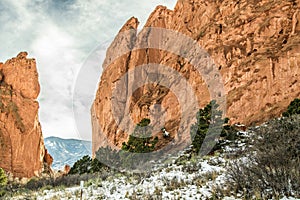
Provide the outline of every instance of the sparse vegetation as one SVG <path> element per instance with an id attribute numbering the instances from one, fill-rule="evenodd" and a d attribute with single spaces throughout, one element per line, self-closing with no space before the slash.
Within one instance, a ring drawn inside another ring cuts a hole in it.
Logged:
<path id="1" fill-rule="evenodd" d="M 8 180 L 4 170 L 1 168 L 0 169 L 0 198 L 4 196 L 6 193 L 5 189 L 4 188 L 7 184 Z"/>
<path id="2" fill-rule="evenodd" d="M 22 133 L 25 132 L 25 127 L 23 123 L 22 119 L 19 113 L 18 108 L 15 102 L 12 101 L 12 87 L 3 81 L 1 81 L 0 84 L 0 97 L 1 95 L 0 104 L 0 112 L 3 113 L 12 114 L 14 118 L 16 126 Z M 0 72 L 0 76 L 3 76 L 2 72 Z"/>
<path id="3" fill-rule="evenodd" d="M 18 111 L 18 109 L 17 105 L 13 102 L 11 102 L 13 101 L 9 102 L 8 107 L 9 113 L 12 113 L 13 117 L 14 115 L 15 123 L 17 127 L 22 133 L 25 132 L 25 127 L 23 123 L 22 119 Z"/>
<path id="4" fill-rule="evenodd" d="M 106 147 L 100 147 L 96 153 L 96 159 L 107 166 L 115 166 L 113 167 L 117 168 L 121 166 L 121 156 L 119 151 L 114 149 L 112 149 L 108 146 Z"/>
<path id="5" fill-rule="evenodd" d="M 300 99 L 297 98 L 291 102 L 287 109 L 287 111 L 282 114 L 282 115 L 286 117 L 297 114 L 300 114 Z"/>
<path id="6" fill-rule="evenodd" d="M 56 188 L 63 188 L 67 187 L 78 186 L 80 183 L 80 181 L 87 181 L 96 179 L 100 179 L 104 180 L 109 176 L 109 172 L 104 172 L 104 171 L 100 173 L 88 174 L 81 174 L 83 175 L 75 174 L 66 176 L 62 176 L 57 178 L 44 178 L 40 179 L 36 178 L 32 178 L 24 187 L 27 189 L 34 191 L 43 189 Z M 15 185 L 16 188 L 20 187 L 20 185 Z"/>
<path id="7" fill-rule="evenodd" d="M 0 187 L 3 186 L 5 186 L 7 184 L 8 180 L 4 170 L 1 168 L 0 169 Z"/>
<path id="8" fill-rule="evenodd" d="M 300 197 L 300 146 L 300 139 L 299 135 L 300 129 L 300 115 L 294 115 L 294 116 L 277 120 L 272 120 L 264 126 L 262 126 L 255 131 L 255 135 L 253 139 L 254 144 L 249 150 L 247 159 L 238 160 L 232 163 L 228 176 L 229 185 L 237 192 L 241 192 L 249 198 L 255 195 L 262 199 L 269 198 L 277 198 L 281 196 L 293 196 Z"/>
<path id="9" fill-rule="evenodd" d="M 274 120 L 258 128 L 251 128 L 251 137 L 253 132 L 257 133 L 254 138 L 248 139 L 253 146 L 250 151 L 240 155 L 241 160 L 235 158 L 228 160 L 224 152 L 220 151 L 220 154 L 208 155 L 204 157 L 194 156 L 191 148 L 187 149 L 177 158 L 171 164 L 167 164 L 162 168 L 155 168 L 153 172 L 145 173 L 117 172 L 112 170 L 104 171 L 95 174 L 71 175 L 55 179 L 32 180 L 26 185 L 27 191 L 22 191 L 25 193 L 32 193 L 40 194 L 39 190 L 50 190 L 52 194 L 50 200 L 52 197 L 61 198 L 61 194 L 78 197 L 77 187 L 70 190 L 66 187 L 79 186 L 80 180 L 86 180 L 84 193 L 89 197 L 93 196 L 101 199 L 110 198 L 115 198 L 119 195 L 131 199 L 160 199 L 164 198 L 175 199 L 221 199 L 225 197 L 235 196 L 240 199 L 255 199 L 279 198 L 283 196 L 290 196 L 299 197 L 299 182 L 297 179 L 300 175 L 299 165 L 300 145 L 300 139 L 298 139 L 300 116 L 295 115 L 281 120 Z M 107 148 L 100 148 L 97 154 L 102 153 L 104 158 L 108 155 L 104 152 L 109 152 L 111 156 L 117 155 L 122 160 L 124 155 L 118 151 Z M 243 141 L 238 137 L 232 136 L 235 140 L 232 144 Z M 91 162 L 90 157 L 84 157 L 81 161 Z M 226 173 L 228 173 L 228 182 L 224 182 Z M 225 138 L 229 135 L 227 133 L 223 133 Z M 125 190 L 130 185 L 132 189 Z M 153 180 L 158 184 L 152 185 Z M 225 167 L 231 163 L 230 168 Z"/>

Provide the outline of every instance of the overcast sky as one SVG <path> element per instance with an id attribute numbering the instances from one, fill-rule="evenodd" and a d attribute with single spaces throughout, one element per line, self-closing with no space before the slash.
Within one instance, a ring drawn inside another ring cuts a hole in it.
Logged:
<path id="1" fill-rule="evenodd" d="M 98 84 L 99 78 L 101 74 L 101 61 L 104 57 L 105 49 L 122 26 L 130 17 L 134 16 L 138 18 L 142 25 L 144 24 L 149 15 L 157 5 L 164 5 L 173 10 L 176 0 L 148 0 L 144 1 L 138 0 L 1 0 L 0 3 L 0 62 L 4 62 L 9 58 L 14 57 L 21 51 L 26 51 L 29 53 L 28 57 L 36 58 L 41 88 L 41 92 L 38 99 L 40 104 L 39 116 L 41 123 L 44 137 L 53 136 L 64 138 L 76 138 L 90 140 L 91 136 L 90 115 L 89 111 L 94 94 L 95 89 Z M 73 100 L 74 88 L 77 93 Z M 73 106 L 75 110 L 75 119 L 73 113 Z M 82 85 L 83 80 L 89 80 Z M 87 76 L 92 74 L 92 78 Z"/>

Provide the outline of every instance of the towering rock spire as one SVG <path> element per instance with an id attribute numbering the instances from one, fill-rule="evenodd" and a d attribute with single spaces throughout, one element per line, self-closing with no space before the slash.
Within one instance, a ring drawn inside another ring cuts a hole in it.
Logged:
<path id="1" fill-rule="evenodd" d="M 7 171 L 12 173 L 16 177 L 26 177 L 39 176 L 43 170 L 45 161 L 49 165 L 51 165 L 51 157 L 45 150 L 41 127 L 38 118 L 38 113 L 39 105 L 36 99 L 39 95 L 40 89 L 35 59 L 27 59 L 27 52 L 20 52 L 18 56 L 0 64 L 0 148 L 0 167 Z"/>
<path id="2" fill-rule="evenodd" d="M 299 1 L 282 1 L 278 0 L 272 1 L 267 0 L 257 1 L 242 0 L 236 1 L 225 0 L 221 1 L 179 0 L 173 11 L 159 5 L 150 16 L 144 28 L 137 35 L 136 30 L 137 26 L 133 26 L 132 36 L 128 38 L 120 37 L 124 31 L 123 27 L 120 32 L 108 50 L 106 61 L 103 66 L 104 69 L 92 109 L 93 137 L 93 153 L 101 146 L 111 145 L 121 147 L 122 143 L 127 140 L 129 132 L 124 131 L 116 123 L 123 120 L 113 116 L 115 112 L 122 113 L 124 104 L 129 110 L 129 114 L 134 123 L 138 123 L 142 118 L 151 118 L 150 112 L 153 106 L 160 105 L 163 112 L 162 118 L 164 125 L 170 133 L 170 137 L 184 141 L 190 138 L 176 135 L 180 119 L 180 105 L 173 92 L 163 87 L 154 84 L 135 89 L 131 87 L 138 78 L 150 79 L 150 74 L 136 73 L 126 78 L 126 84 L 120 85 L 122 78 L 128 71 L 137 69 L 144 64 L 154 63 L 174 69 L 186 79 L 193 89 L 201 107 L 205 106 L 211 99 L 208 88 L 213 86 L 206 84 L 202 77 L 195 73 L 191 64 L 185 59 L 171 52 L 150 48 L 134 50 L 113 58 L 114 52 L 125 52 L 119 50 L 124 47 L 123 42 L 128 42 L 137 46 L 141 38 L 146 38 L 146 43 L 158 42 L 147 40 L 147 27 L 159 27 L 181 33 L 192 39 L 209 54 L 221 76 L 224 85 L 227 101 L 227 109 L 226 116 L 230 118 L 233 123 L 242 123 L 248 125 L 260 123 L 280 115 L 294 98 L 300 97 L 300 59 L 299 54 L 300 46 Z M 177 84 L 176 80 L 169 78 L 173 85 Z M 128 27 L 133 21 L 129 20 L 124 27 Z M 114 96 L 118 90 L 118 97 Z M 186 90 L 182 86 L 181 91 Z"/>

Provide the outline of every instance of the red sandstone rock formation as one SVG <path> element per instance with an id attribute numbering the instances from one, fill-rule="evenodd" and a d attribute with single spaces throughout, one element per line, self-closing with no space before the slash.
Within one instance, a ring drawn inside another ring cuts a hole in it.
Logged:
<path id="1" fill-rule="evenodd" d="M 43 170 L 44 166 L 44 160 L 50 167 L 52 163 L 52 158 L 45 150 L 41 127 L 38 118 L 38 111 L 39 105 L 36 99 L 38 97 L 40 90 L 40 86 L 38 80 L 38 76 L 35 59 L 26 59 L 27 53 L 23 52 L 16 57 L 9 60 L 4 63 L 0 63 L 0 147 L 0 167 L 11 173 L 16 177 L 26 177 L 39 176 Z"/>
<path id="2" fill-rule="evenodd" d="M 300 49 L 300 1 L 262 0 L 216 1 L 194 0 L 179 0 L 173 11 L 159 5 L 150 16 L 145 27 L 158 27 L 177 31 L 193 39 L 208 52 L 223 80 L 227 102 L 227 109 L 226 116 L 230 118 L 232 123 L 241 123 L 247 125 L 260 123 L 280 115 L 294 98 L 300 97 L 300 59 L 299 55 Z M 126 132 L 120 128 L 118 123 L 123 120 L 124 116 L 116 118 L 115 113 L 121 114 L 125 113 L 124 104 L 129 110 L 130 117 L 136 123 L 145 118 L 151 118 L 151 108 L 156 105 L 160 105 L 165 112 L 165 116 L 159 120 L 164 120 L 166 127 L 174 138 L 178 138 L 177 134 L 178 126 L 181 115 L 179 102 L 174 93 L 158 84 L 152 84 L 136 89 L 132 88 L 133 83 L 139 79 L 145 80 L 150 78 L 150 74 L 134 73 L 130 76 L 125 73 L 144 64 L 155 63 L 167 66 L 177 71 L 186 78 L 198 97 L 200 106 L 206 105 L 211 99 L 208 87 L 203 78 L 195 73 L 191 64 L 186 60 L 169 52 L 149 48 L 129 51 L 134 47 L 139 45 L 139 38 L 145 38 L 149 46 L 157 41 L 147 40 L 148 31 L 137 33 L 138 22 L 137 18 L 131 18 L 124 26 L 107 51 L 106 59 L 103 65 L 103 72 L 94 103 L 91 110 L 92 114 L 93 134 L 93 153 L 101 146 L 112 145 L 120 147 L 122 143 L 127 140 L 130 131 Z M 118 85 L 124 76 L 126 76 L 124 84 Z M 176 85 L 176 81 L 170 77 L 170 81 Z M 180 140 L 189 140 L 188 135 Z M 130 34 L 121 35 L 129 30 Z M 162 40 L 169 40 L 162 37 Z M 182 92 L 186 88 L 181 88 Z"/>
<path id="3" fill-rule="evenodd" d="M 47 149 L 45 149 L 44 162 L 48 165 L 46 166 L 51 166 L 53 162 L 53 157 L 48 153 Z"/>
<path id="4" fill-rule="evenodd" d="M 65 165 L 63 170 L 63 174 L 66 175 L 70 172 L 71 167 L 69 165 Z"/>

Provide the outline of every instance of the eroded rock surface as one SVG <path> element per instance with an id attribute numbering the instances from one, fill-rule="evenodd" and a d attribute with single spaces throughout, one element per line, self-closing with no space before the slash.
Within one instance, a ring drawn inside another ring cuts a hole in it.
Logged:
<path id="1" fill-rule="evenodd" d="M 39 104 L 36 100 L 40 91 L 40 86 L 38 80 L 38 76 L 35 59 L 26 59 L 27 53 L 22 51 L 18 56 L 9 60 L 4 63 L 0 63 L 0 147 L 0 167 L 11 173 L 16 177 L 26 177 L 39 176 L 44 169 L 44 163 L 51 167 L 52 157 L 45 151 L 44 142 L 38 115 Z"/>
<path id="2" fill-rule="evenodd" d="M 209 54 L 221 76 L 224 85 L 227 102 L 226 107 L 226 116 L 230 118 L 232 123 L 242 123 L 246 125 L 258 124 L 276 116 L 280 116 L 294 98 L 300 97 L 300 56 L 300 26 L 299 1 L 263 0 L 215 1 L 193 0 L 179 0 L 173 11 L 163 6 L 158 6 L 149 18 L 143 30 L 139 33 L 137 32 L 138 20 L 133 18 L 126 23 L 107 51 L 107 56 L 103 66 L 104 70 L 92 108 L 93 138 L 93 153 L 100 147 L 108 145 L 120 147 L 132 132 L 120 128 L 120 124 L 128 125 L 121 113 L 129 113 L 130 117 L 135 124 L 144 118 L 150 118 L 153 124 L 162 122 L 175 140 L 187 141 L 189 138 L 188 134 L 181 136 L 177 135 L 182 114 L 181 106 L 175 93 L 159 84 L 151 84 L 137 89 L 132 87 L 136 81 L 152 79 L 149 73 L 138 73 L 137 67 L 145 64 L 154 63 L 174 69 L 184 77 L 195 92 L 199 102 L 199 106 L 203 107 L 215 96 L 211 95 L 208 88 L 214 86 L 208 85 L 201 75 L 197 74 L 188 60 L 169 52 L 152 48 L 140 49 L 133 49 L 141 43 L 140 38 L 144 38 L 148 46 L 158 41 L 147 39 L 148 32 L 146 27 L 157 27 L 177 31 L 193 39 Z M 151 113 L 152 108 L 160 104 L 159 111 L 162 117 L 155 119 Z M 178 85 L 176 80 L 169 76 L 170 85 Z M 167 142 L 160 138 L 161 145 Z M 183 92 L 185 87 L 179 87 Z M 167 42 L 167 38 L 161 38 Z M 189 127 L 185 123 L 184 128 Z M 135 71 L 128 75 L 131 70 Z M 128 34 L 122 35 L 125 31 Z"/>

